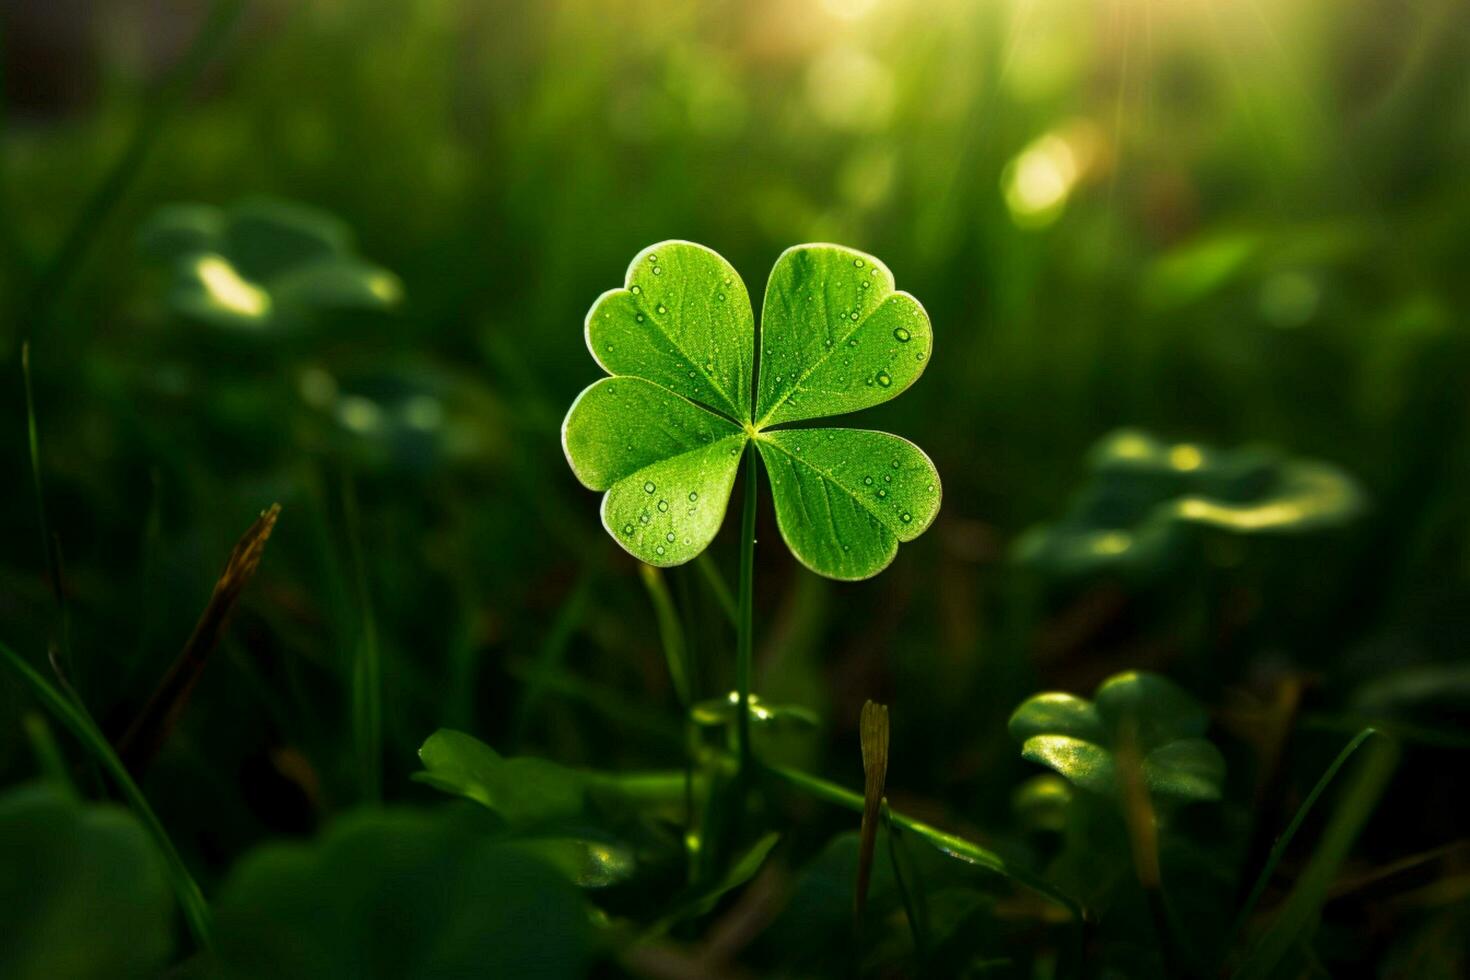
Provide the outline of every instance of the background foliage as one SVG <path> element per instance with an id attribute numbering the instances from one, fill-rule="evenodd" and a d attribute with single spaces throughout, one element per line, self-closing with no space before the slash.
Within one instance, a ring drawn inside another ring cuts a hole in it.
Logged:
<path id="1" fill-rule="evenodd" d="M 582 315 L 643 245 L 675 236 L 711 245 L 758 287 L 779 251 L 798 241 L 839 241 L 882 257 L 929 311 L 938 350 L 923 385 L 849 422 L 914 435 L 944 475 L 939 520 L 877 579 L 852 585 L 816 579 L 789 557 L 764 507 L 757 551 L 757 690 L 768 702 L 806 705 L 820 724 L 765 730 L 763 754 L 858 786 L 857 716 L 865 698 L 889 703 L 894 730 L 887 789 L 895 807 L 1037 863 L 1067 848 L 1027 827 L 1047 794 L 1012 797 L 1036 773 L 1006 731 L 1010 711 L 1038 689 L 1090 693 L 1125 668 L 1165 673 L 1204 704 L 1226 767 L 1224 803 L 1192 811 L 1227 899 L 1351 735 L 1370 722 L 1397 739 L 1401 756 L 1321 886 L 1321 929 L 1293 969 L 1338 974 L 1350 963 L 1385 976 L 1463 976 L 1469 868 L 1454 791 L 1470 738 L 1470 426 L 1470 279 L 1470 10 L 1455 0 L 1220 2 L 1209 0 L 814 0 L 692 4 L 572 0 L 527 4 L 389 0 L 201 5 L 70 1 L 6 5 L 0 221 L 0 639 L 39 668 L 54 644 L 67 677 L 107 734 L 125 731 L 188 636 L 233 541 L 274 500 L 283 511 L 257 580 L 143 788 L 230 933 L 249 937 L 262 854 L 224 888 L 239 859 L 265 842 L 329 831 L 321 855 L 293 858 L 307 880 L 377 839 L 409 834 L 430 867 L 465 838 L 460 824 L 413 833 L 415 814 L 364 827 L 333 822 L 365 799 L 436 808 L 443 797 L 411 781 L 420 743 L 439 727 L 467 731 L 501 751 L 601 769 L 678 768 L 684 744 L 663 648 L 673 628 L 701 666 L 700 696 L 729 690 L 733 639 L 716 594 L 694 565 L 668 570 L 651 592 L 563 461 L 557 427 L 573 395 L 598 376 L 583 347 Z M 1356 481 L 1364 507 L 1352 521 L 1292 537 L 1203 528 L 1164 575 L 1016 561 L 1026 530 L 1064 517 L 1089 477 L 1088 449 L 1124 425 L 1184 446 L 1271 446 L 1284 457 L 1326 461 Z M 265 198 L 295 201 L 339 217 L 366 269 L 387 270 L 393 302 L 345 304 L 243 327 L 180 314 L 171 276 L 139 233 L 162 205 L 188 201 L 224 208 Z M 791 801 L 764 893 L 771 928 L 721 954 L 757 971 L 830 969 L 801 923 L 845 922 L 851 893 L 797 868 L 849 868 L 855 816 Z M 975 912 L 961 888 L 944 914 L 969 924 L 961 963 L 1040 976 L 1062 953 L 1001 890 Z M 34 701 L 0 685 L 0 770 L 7 785 L 36 779 Z M 1332 829 L 1329 793 L 1262 902 L 1273 911 Z M 112 810 L 51 822 L 112 828 L 95 846 L 162 875 Z M 20 345 L 29 340 L 46 523 L 31 483 Z M 64 768 L 90 798 L 111 795 L 85 755 L 58 730 Z M 676 955 L 707 948 L 720 912 L 658 940 Z M 179 87 L 195 35 L 217 27 L 207 63 Z M 475 859 L 538 878 L 519 853 L 481 847 Z M 734 581 L 734 520 L 710 553 Z M 875 969 L 908 961 L 875 939 L 863 954 Z M 872 898 L 899 916 L 892 880 L 878 880 Z M 27 797 L 9 804 L 20 816 L 65 803 Z M 549 885 L 550 922 L 571 900 Z M 1128 951 L 1099 954 L 1127 975 Z"/>

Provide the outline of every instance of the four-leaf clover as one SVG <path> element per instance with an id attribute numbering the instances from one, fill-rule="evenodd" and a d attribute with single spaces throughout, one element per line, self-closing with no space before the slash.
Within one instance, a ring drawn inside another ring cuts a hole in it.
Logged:
<path id="1" fill-rule="evenodd" d="M 891 271 L 872 255 L 827 243 L 794 246 L 777 258 L 764 298 L 759 339 L 746 286 L 728 262 L 705 246 L 672 240 L 646 248 L 630 264 L 623 287 L 604 292 L 586 316 L 586 339 L 593 356 L 609 374 L 580 393 L 563 423 L 562 442 L 572 470 L 587 488 L 603 491 L 602 522 L 621 547 L 650 565 L 671 566 L 690 561 L 709 544 L 722 522 L 742 453 L 754 443 L 769 475 L 781 534 L 799 561 L 820 574 L 849 581 L 874 576 L 891 562 L 900 543 L 914 539 L 931 524 L 940 506 L 940 476 L 922 449 L 884 431 L 781 426 L 875 406 L 899 394 L 922 374 L 932 349 L 929 317 L 914 296 L 896 289 Z"/>

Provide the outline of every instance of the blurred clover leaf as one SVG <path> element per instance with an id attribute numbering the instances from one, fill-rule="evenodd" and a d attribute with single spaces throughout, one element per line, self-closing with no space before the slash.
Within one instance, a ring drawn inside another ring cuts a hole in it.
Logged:
<path id="1" fill-rule="evenodd" d="M 1344 524 L 1362 512 L 1362 494 L 1355 482 L 1336 467 L 1319 461 L 1287 458 L 1268 447 L 1219 450 L 1187 443 L 1168 444 L 1131 428 L 1106 436 L 1090 453 L 1092 477 L 1060 521 L 1029 530 L 1016 545 L 1019 561 L 1061 576 L 1081 576 L 1108 569 L 1142 577 L 1164 572 L 1176 565 L 1193 530 L 1209 528 L 1240 535 L 1302 534 Z"/>
<path id="2" fill-rule="evenodd" d="M 309 843 L 268 843 L 245 857 L 230 874 L 216 902 L 216 950 L 205 961 L 205 976 L 296 978 L 471 977 L 568 978 L 585 976 L 591 964 L 593 935 L 586 900 L 554 862 L 514 842 L 504 842 L 484 833 L 483 815 L 472 812 L 425 813 L 390 809 L 357 811 L 336 820 L 320 839 Z"/>
<path id="3" fill-rule="evenodd" d="M 832 244 L 792 246 L 778 258 L 767 285 L 761 319 L 759 382 L 755 380 L 757 331 L 746 286 L 728 262 L 704 245 L 672 240 L 645 249 L 630 264 L 623 287 L 604 292 L 586 316 L 586 340 L 595 360 L 611 375 L 591 385 L 576 398 L 562 427 L 563 446 L 574 474 L 590 489 L 603 491 L 602 520 L 609 533 L 628 552 L 651 565 L 672 566 L 692 560 L 710 543 L 723 520 L 742 454 L 753 442 L 769 474 L 780 532 L 797 559 L 818 574 L 847 581 L 872 577 L 892 562 L 900 543 L 915 539 L 935 519 L 941 496 L 938 472 L 923 451 L 903 438 L 882 432 L 842 428 L 772 428 L 867 408 L 894 398 L 920 376 L 932 349 L 930 319 L 914 297 L 897 289 L 884 263 L 862 252 Z"/>
<path id="4" fill-rule="evenodd" d="M 1209 717 L 1190 695 L 1158 674 L 1130 671 L 1111 676 L 1099 687 L 1091 701 L 1058 691 L 1038 694 L 1021 703 L 1009 720 L 1009 732 L 1021 744 L 1023 758 L 1049 767 L 1084 790 L 1107 795 L 1119 793 L 1119 756 L 1127 753 L 1138 760 L 1144 783 L 1153 795 L 1180 800 L 1214 800 L 1220 798 L 1225 769 L 1222 755 L 1204 736 Z"/>
<path id="5" fill-rule="evenodd" d="M 163 860 L 146 831 L 130 813 L 118 807 L 84 805 L 49 787 L 26 787 L 9 791 L 0 801 L 0 907 L 7 911 L 0 929 L 0 976 L 16 980 L 51 978 L 121 978 L 158 976 L 172 951 L 174 903 Z"/>
<path id="6" fill-rule="evenodd" d="M 317 314 L 338 310 L 385 310 L 397 304 L 403 291 L 396 275 L 356 257 L 350 229 L 333 216 L 301 204 L 254 198 L 225 209 L 196 204 L 172 204 L 158 209 L 138 232 L 139 248 L 152 259 L 173 264 L 167 304 L 175 314 L 221 328 L 250 331 L 296 326 Z"/>

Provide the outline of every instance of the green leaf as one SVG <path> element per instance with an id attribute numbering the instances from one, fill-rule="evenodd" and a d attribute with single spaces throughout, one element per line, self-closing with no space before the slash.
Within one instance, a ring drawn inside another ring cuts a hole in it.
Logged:
<path id="1" fill-rule="evenodd" d="M 652 565 L 670 566 L 689 561 L 710 543 L 723 520 L 747 435 L 733 423 L 646 380 L 631 378 L 606 378 L 588 387 L 575 401 L 562 427 L 563 448 L 575 474 L 589 489 L 606 491 L 602 507 L 603 524 L 614 539 L 634 556 Z"/>
<path id="2" fill-rule="evenodd" d="M 1066 735 L 1037 735 L 1027 739 L 1022 745 L 1022 756 L 1030 761 L 1048 766 L 1081 788 L 1100 793 L 1113 792 L 1115 780 L 1115 766 L 1113 753 L 1102 746 Z"/>
<path id="3" fill-rule="evenodd" d="M 402 299 L 402 285 L 393 274 L 354 256 L 351 231 L 339 220 L 323 211 L 284 201 L 260 199 L 243 202 L 226 211 L 205 205 L 171 204 L 157 210 L 139 232 L 139 248 L 148 255 L 172 263 L 173 275 L 166 301 L 173 312 L 185 318 L 233 332 L 261 332 L 298 325 L 326 312 L 348 310 L 369 311 L 389 309 Z"/>
<path id="4" fill-rule="evenodd" d="M 1186 559 L 1186 547 L 1204 528 L 1239 535 L 1285 535 L 1310 533 L 1344 524 L 1363 512 L 1363 495 L 1353 480 L 1334 466 L 1314 460 L 1287 458 L 1272 449 L 1257 447 L 1223 450 L 1185 442 L 1169 444 L 1138 430 L 1123 429 L 1106 436 L 1088 454 L 1092 475 L 1060 521 L 1029 530 L 1016 545 L 1017 560 L 1057 575 L 1076 576 L 1111 570 L 1139 578 L 1159 577 Z"/>
<path id="5" fill-rule="evenodd" d="M 230 209 L 223 250 L 247 277 L 261 279 L 268 279 L 302 265 L 328 257 L 347 255 L 353 247 L 352 234 L 346 224 L 325 211 L 292 202 L 265 198 L 256 198 L 240 202 Z"/>
<path id="6" fill-rule="evenodd" d="M 590 961 L 589 907 L 566 875 L 516 842 L 500 842 L 486 835 L 475 814 L 380 810 L 356 812 L 337 820 L 320 839 L 309 844 L 268 844 L 242 859 L 225 884 L 217 901 L 218 949 L 208 974 L 242 978 L 269 976 L 278 980 L 349 976 L 358 978 L 483 976 L 529 978 L 584 977 Z"/>
<path id="7" fill-rule="evenodd" d="M 770 477 L 777 518 L 782 535 L 795 556 L 810 569 L 833 579 L 862 580 L 878 573 L 894 559 L 900 542 L 912 541 L 931 524 L 940 507 L 941 491 L 937 470 L 921 449 L 900 437 L 876 431 L 831 428 L 760 432 L 756 441 Z"/>
<path id="8" fill-rule="evenodd" d="M 755 332 L 752 308 L 745 286 L 732 266 L 714 251 L 691 242 L 665 241 L 641 251 L 629 266 L 623 287 L 602 294 L 586 318 L 587 343 L 594 358 L 610 374 L 641 378 L 742 422 L 750 421 Z"/>
<path id="9" fill-rule="evenodd" d="M 582 774 L 545 760 L 527 757 L 507 759 L 482 742 L 464 733 L 442 728 L 426 740 L 418 753 L 427 771 L 416 774 L 415 778 L 436 788 L 474 800 L 496 813 L 512 828 L 538 827 L 574 819 L 582 814 L 586 805 L 586 780 Z"/>
<path id="10" fill-rule="evenodd" d="M 143 828 L 128 812 L 113 806 L 85 806 L 69 800 L 51 788 L 14 789 L 0 800 L 0 908 L 7 910 L 0 927 L 0 976 L 16 980 L 154 977 L 165 966 L 173 945 L 173 904 L 165 864 Z"/>
<path id="11" fill-rule="evenodd" d="M 1126 726 L 1133 726 L 1134 734 L 1145 752 L 1174 739 L 1202 736 L 1208 726 L 1208 715 L 1189 694 L 1162 676 L 1150 672 L 1128 671 L 1108 677 L 1098 689 L 1093 700 L 1113 739 L 1119 738 Z"/>
<path id="12" fill-rule="evenodd" d="M 180 203 L 162 206 L 143 224 L 138 233 L 138 247 L 141 252 L 155 259 L 170 261 L 194 254 L 219 251 L 224 234 L 225 218 L 218 208 L 206 205 Z"/>
<path id="13" fill-rule="evenodd" d="M 1105 679 L 1091 702 L 1066 693 L 1049 692 L 1033 696 L 1016 709 L 1009 722 L 1010 735 L 1022 744 L 1022 756 L 1052 769 L 1082 789 L 1110 796 L 1119 792 L 1115 752 L 1126 745 L 1141 756 L 1144 781 L 1155 796 L 1182 801 L 1219 799 L 1225 773 L 1223 756 L 1203 735 L 1208 726 L 1208 716 L 1189 694 L 1158 674 L 1131 670 Z"/>
<path id="14" fill-rule="evenodd" d="M 1064 734 L 1088 741 L 1101 742 L 1105 737 L 1103 722 L 1095 706 L 1087 700 L 1063 692 L 1047 692 L 1028 698 L 1011 716 L 1008 725 L 1011 736 L 1020 742 L 1039 734 Z"/>
<path id="15" fill-rule="evenodd" d="M 1202 738 L 1185 738 L 1165 744 L 1155 749 L 1145 757 L 1142 768 L 1145 781 L 1152 792 L 1183 799 L 1216 800 L 1220 798 L 1225 772 L 1224 758 L 1213 744 Z"/>
<path id="16" fill-rule="evenodd" d="M 932 523 L 942 499 L 938 473 L 919 447 L 887 433 L 844 429 L 768 430 L 768 426 L 858 410 L 892 398 L 914 381 L 925 367 L 933 338 L 927 316 L 914 298 L 894 289 L 892 275 L 878 259 L 838 245 L 808 245 L 791 248 L 775 263 L 763 308 L 762 366 L 755 423 L 751 421 L 755 331 L 746 290 L 729 264 L 704 246 L 675 241 L 652 246 L 636 256 L 621 287 L 602 294 L 587 316 L 587 343 L 596 361 L 614 376 L 592 384 L 577 397 L 563 425 L 563 446 L 573 471 L 588 488 L 604 491 L 603 524 L 622 547 L 649 565 L 670 566 L 690 561 L 707 547 L 723 520 L 741 453 L 753 437 L 770 477 L 781 534 L 797 558 L 820 575 L 849 580 L 874 576 L 891 562 L 900 543 L 915 538 Z"/>
<path id="17" fill-rule="evenodd" d="M 762 314 L 760 387 L 756 407 L 757 427 L 848 413 L 876 405 L 897 396 L 917 379 L 927 364 L 932 348 L 932 330 L 925 310 L 911 294 L 895 291 L 892 273 L 877 258 L 844 246 L 820 244 L 792 246 L 778 258 L 768 282 Z"/>

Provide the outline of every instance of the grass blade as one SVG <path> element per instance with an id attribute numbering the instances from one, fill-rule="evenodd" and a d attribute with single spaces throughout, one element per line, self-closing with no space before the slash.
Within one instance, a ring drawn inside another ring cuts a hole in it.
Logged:
<path id="1" fill-rule="evenodd" d="M 1273 922 L 1252 948 L 1233 975 L 1238 980 L 1254 980 L 1279 975 L 1279 966 L 1292 947 L 1308 940 L 1314 931 L 1333 878 L 1382 794 L 1397 762 L 1397 746 L 1386 738 L 1372 744 L 1327 826 L 1314 855 Z"/>
<path id="2" fill-rule="evenodd" d="M 194 940 L 201 949 L 209 949 L 212 944 L 210 911 L 197 884 L 141 790 L 90 715 L 61 692 L 5 644 L 0 643 L 0 661 L 41 703 L 65 727 L 79 740 L 92 756 L 113 779 L 127 801 L 148 830 L 166 861 L 171 882 Z"/>
<path id="3" fill-rule="evenodd" d="M 1318 799 L 1335 778 L 1337 774 L 1356 751 L 1371 737 L 1377 733 L 1374 728 L 1368 727 L 1359 732 L 1338 754 L 1314 786 L 1299 808 L 1284 832 L 1274 844 L 1252 889 L 1238 913 L 1227 936 L 1225 947 L 1227 953 L 1247 921 L 1272 878 L 1286 850 Z"/>

